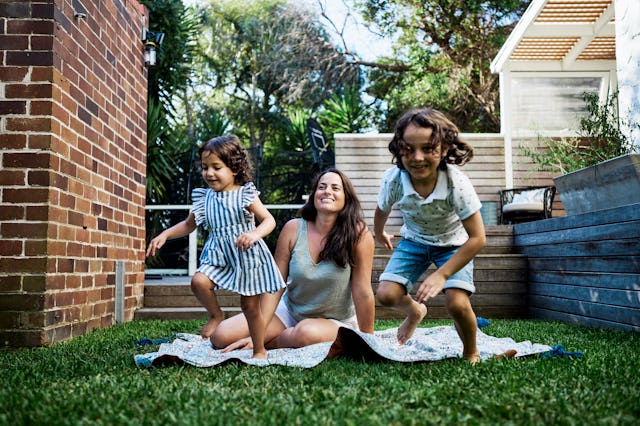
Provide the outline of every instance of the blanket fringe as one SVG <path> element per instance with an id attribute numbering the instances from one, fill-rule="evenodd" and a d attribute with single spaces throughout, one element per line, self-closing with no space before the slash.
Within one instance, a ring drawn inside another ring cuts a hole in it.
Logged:
<path id="1" fill-rule="evenodd" d="M 136 347 L 140 347 L 148 345 L 155 345 L 168 342 L 175 338 L 178 334 L 174 334 L 170 336 L 165 338 L 156 339 L 142 338 L 137 341 L 136 341 L 135 345 Z"/>
<path id="2" fill-rule="evenodd" d="M 572 352 L 566 351 L 562 345 L 558 344 L 558 345 L 554 346 L 550 351 L 542 353 L 541 356 L 545 358 L 553 357 L 570 358 L 583 358 L 583 351 L 576 351 Z"/>

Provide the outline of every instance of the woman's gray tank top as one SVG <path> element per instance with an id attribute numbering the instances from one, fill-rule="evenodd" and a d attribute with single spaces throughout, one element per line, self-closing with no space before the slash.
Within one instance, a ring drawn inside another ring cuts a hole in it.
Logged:
<path id="1" fill-rule="evenodd" d="M 298 321 L 307 318 L 322 318 L 342 320 L 352 317 L 356 313 L 352 298 L 350 281 L 351 269 L 348 263 L 344 269 L 331 261 L 326 259 L 316 264 L 311 257 L 308 244 L 307 223 L 304 219 L 299 219 L 296 242 L 291 255 L 287 285 L 287 289 L 283 295 L 283 299 L 292 316 Z"/>

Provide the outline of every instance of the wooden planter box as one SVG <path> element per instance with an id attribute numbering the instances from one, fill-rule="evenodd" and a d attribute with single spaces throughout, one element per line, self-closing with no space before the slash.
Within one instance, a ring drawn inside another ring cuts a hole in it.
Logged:
<path id="1" fill-rule="evenodd" d="M 640 154 L 627 154 L 607 161 L 554 178 L 554 182 L 567 215 L 574 215 L 628 205 L 640 203 Z"/>
<path id="2" fill-rule="evenodd" d="M 528 257 L 528 278 L 529 308 L 533 317 L 599 327 L 616 328 L 632 331 L 640 331 L 640 203 L 611 209 L 514 225 L 514 250 Z"/>

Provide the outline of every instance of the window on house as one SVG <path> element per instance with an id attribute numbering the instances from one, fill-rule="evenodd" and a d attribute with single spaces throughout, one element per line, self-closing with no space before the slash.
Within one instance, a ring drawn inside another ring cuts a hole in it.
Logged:
<path id="1" fill-rule="evenodd" d="M 586 106 L 582 96 L 583 92 L 597 92 L 602 96 L 605 91 L 606 80 L 605 76 L 546 77 L 538 74 L 537 76 L 517 77 L 511 77 L 511 87 L 512 129 L 515 134 L 536 134 L 545 133 L 572 134 L 577 127 L 580 117 L 586 115 Z"/>

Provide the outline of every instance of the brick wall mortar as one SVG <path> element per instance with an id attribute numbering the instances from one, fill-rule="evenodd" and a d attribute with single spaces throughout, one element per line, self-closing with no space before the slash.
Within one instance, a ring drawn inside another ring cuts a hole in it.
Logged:
<path id="1" fill-rule="evenodd" d="M 0 196 L 0 294 L 0 305 L 0 346 L 34 346 L 68 339 L 95 328 L 108 326 L 114 323 L 116 261 L 125 261 L 125 320 L 132 319 L 134 310 L 141 305 L 144 276 L 144 219 L 146 156 L 146 89 L 146 71 L 143 65 L 141 31 L 147 24 L 146 10 L 136 1 L 83 2 L 87 19 L 74 19 L 74 0 L 51 0 L 36 2 L 3 2 L 0 7 L 16 11 L 6 17 L 7 34 L 15 34 L 16 42 L 0 51 Z"/>

